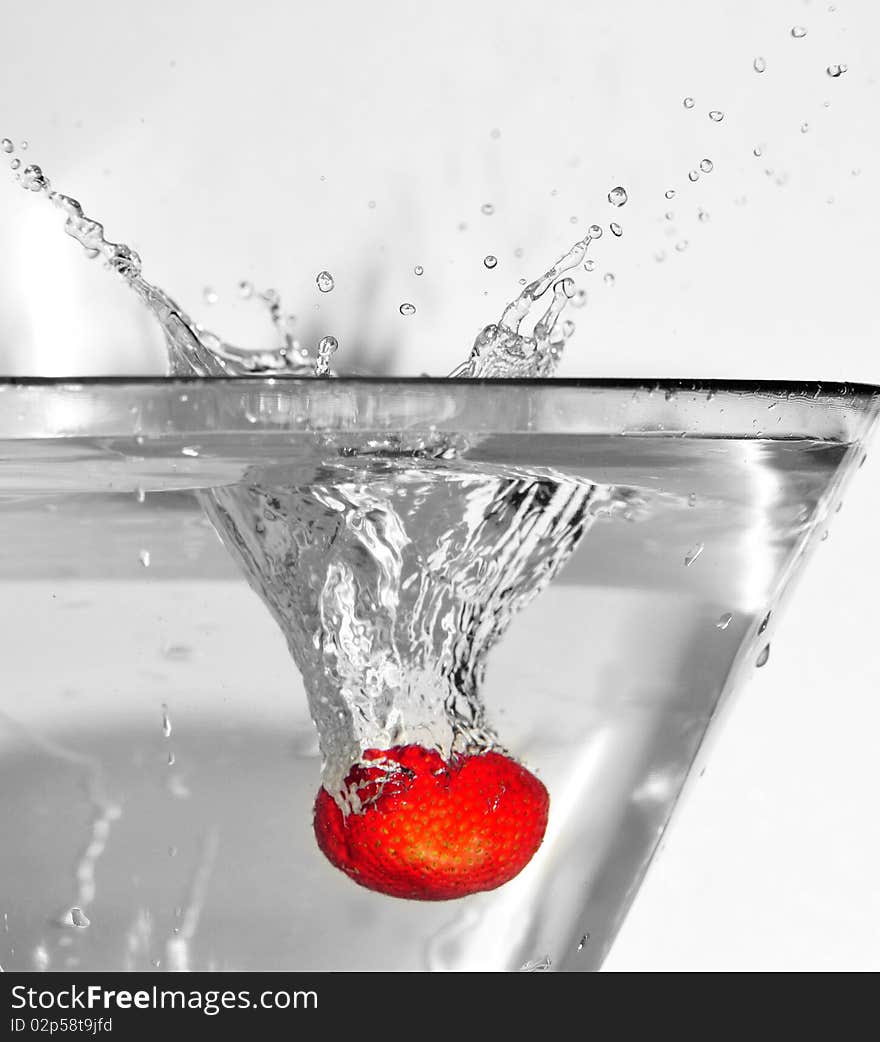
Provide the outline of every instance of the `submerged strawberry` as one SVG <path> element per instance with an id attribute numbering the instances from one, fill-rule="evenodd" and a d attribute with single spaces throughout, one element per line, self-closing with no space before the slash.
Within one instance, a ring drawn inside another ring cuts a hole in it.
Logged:
<path id="1" fill-rule="evenodd" d="M 446 900 L 496 888 L 517 875 L 539 848 L 546 828 L 549 800 L 545 786 L 525 768 L 504 754 L 492 751 L 453 757 L 448 763 L 436 752 L 413 744 L 385 750 L 367 750 L 347 776 L 345 786 L 356 808 L 345 816 L 334 799 L 323 787 L 315 802 L 314 825 L 318 845 L 328 859 L 358 884 L 391 896 L 420 900 Z"/>

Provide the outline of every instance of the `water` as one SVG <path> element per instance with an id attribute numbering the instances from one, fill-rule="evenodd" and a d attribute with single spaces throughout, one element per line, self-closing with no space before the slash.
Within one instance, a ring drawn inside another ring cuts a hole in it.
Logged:
<path id="1" fill-rule="evenodd" d="M 244 416 L 198 438 L 198 456 L 180 453 L 195 437 L 168 433 L 7 441 L 0 473 L 0 576 L 17 609 L 7 617 L 6 678 L 0 711 L 0 820 L 18 837 L 0 850 L 8 933 L 0 934 L 0 963 L 7 969 L 517 968 L 546 959 L 555 970 L 598 967 L 660 835 L 722 693 L 759 662 L 772 634 L 781 586 L 833 514 L 841 468 L 857 456 L 846 443 L 806 437 L 769 439 L 565 432 L 566 421 L 543 431 L 481 435 L 448 429 L 406 438 L 339 429 L 283 437 L 261 452 Z M 499 890 L 433 906 L 396 900 L 357 887 L 322 860 L 311 833 L 311 804 L 321 782 L 333 787 L 365 744 L 408 741 L 449 749 L 498 746 L 523 759 L 551 791 L 551 819 L 544 845 L 522 875 Z M 645 390 L 635 398 L 672 418 L 681 406 L 680 392 L 656 396 Z M 213 392 L 182 385 L 188 416 L 204 415 Z M 730 395 L 702 402 L 716 419 L 731 411 Z M 262 392 L 284 413 L 277 383 Z M 137 559 L 145 545 L 153 557 L 148 570 Z M 342 414 L 314 404 L 311 416 Z"/>

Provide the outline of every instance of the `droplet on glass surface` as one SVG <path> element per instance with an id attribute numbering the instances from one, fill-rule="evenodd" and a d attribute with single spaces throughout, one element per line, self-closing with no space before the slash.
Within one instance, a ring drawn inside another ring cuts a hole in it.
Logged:
<path id="1" fill-rule="evenodd" d="M 240 295 L 243 299 L 247 299 L 251 298 L 254 292 L 254 287 L 252 283 L 246 280 L 241 280 L 238 285 L 238 290 Z"/>
<path id="2" fill-rule="evenodd" d="M 770 653 L 770 644 L 768 643 L 763 648 L 759 654 L 755 664 L 757 668 L 763 667 L 769 659 Z"/>
<path id="3" fill-rule="evenodd" d="M 756 157 L 762 157 L 762 150 L 760 146 L 755 146 L 753 149 L 753 155 Z"/>
<path id="4" fill-rule="evenodd" d="M 13 171 L 17 171 L 20 168 L 21 164 L 20 160 L 17 158 L 13 158 L 10 162 L 10 167 Z"/>
<path id="5" fill-rule="evenodd" d="M 762 620 L 757 631 L 759 635 L 763 634 L 768 628 L 772 613 L 772 611 L 768 611 Z"/>
<path id="6" fill-rule="evenodd" d="M 498 262 L 497 258 L 493 255 L 488 255 L 484 257 L 483 263 L 486 268 L 491 270 L 496 267 Z"/>
<path id="7" fill-rule="evenodd" d="M 617 186 L 608 193 L 608 200 L 610 204 L 616 207 L 621 207 L 627 202 L 628 196 L 626 190 L 621 186 Z"/>
<path id="8" fill-rule="evenodd" d="M 335 282 L 333 276 L 327 271 L 321 271 L 316 277 L 316 285 L 320 292 L 327 293 L 333 290 L 335 286 Z"/>
<path id="9" fill-rule="evenodd" d="M 689 507 L 695 507 L 697 502 L 697 496 L 695 492 L 691 492 L 687 498 L 687 503 Z"/>
<path id="10" fill-rule="evenodd" d="M 62 920 L 65 925 L 69 925 L 82 930 L 90 926 L 90 921 L 83 910 L 77 906 L 73 906 L 68 911 Z"/>
<path id="11" fill-rule="evenodd" d="M 412 315 L 416 313 L 416 307 L 411 303 L 405 302 L 400 305 L 399 309 L 400 315 L 407 317 Z"/>

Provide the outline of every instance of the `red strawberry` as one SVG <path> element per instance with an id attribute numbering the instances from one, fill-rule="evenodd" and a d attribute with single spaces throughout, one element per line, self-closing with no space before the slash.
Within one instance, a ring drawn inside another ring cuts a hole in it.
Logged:
<path id="1" fill-rule="evenodd" d="M 546 828 L 549 797 L 544 785 L 520 764 L 498 752 L 454 756 L 448 764 L 437 752 L 413 744 L 385 750 L 368 749 L 346 777 L 346 791 L 356 794 L 355 809 L 344 815 L 331 795 L 322 787 L 315 802 L 314 825 L 318 845 L 328 859 L 358 884 L 387 895 L 418 900 L 446 900 L 496 888 L 517 875 L 539 848 Z"/>

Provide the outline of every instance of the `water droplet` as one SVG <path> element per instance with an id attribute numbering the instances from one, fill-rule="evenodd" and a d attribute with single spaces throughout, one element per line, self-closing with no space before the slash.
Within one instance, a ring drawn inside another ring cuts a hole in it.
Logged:
<path id="1" fill-rule="evenodd" d="M 338 348 L 338 342 L 337 338 L 331 335 L 326 335 L 319 340 L 317 351 L 317 356 L 315 364 L 315 375 L 318 377 L 325 377 L 330 375 L 330 360 L 332 356 Z"/>
<path id="2" fill-rule="evenodd" d="M 616 280 L 614 273 L 608 272 L 603 276 L 603 280 L 606 285 L 613 286 Z"/>
<path id="3" fill-rule="evenodd" d="M 681 253 L 688 249 L 689 244 L 688 240 L 681 240 L 675 244 L 675 248 L 677 252 Z"/>
<path id="4" fill-rule="evenodd" d="M 21 164 L 20 160 L 17 158 L 13 158 L 10 162 L 10 167 L 13 171 L 17 171 L 20 168 Z"/>
<path id="5" fill-rule="evenodd" d="M 491 270 L 496 267 L 498 262 L 497 258 L 493 255 L 488 255 L 484 257 L 483 263 L 486 268 Z"/>
<path id="6" fill-rule="evenodd" d="M 517 247 L 514 251 L 514 256 L 517 258 L 523 258 L 525 250 L 521 247 Z"/>
<path id="7" fill-rule="evenodd" d="M 665 220 L 670 222 L 674 220 L 674 211 L 667 211 L 664 216 Z"/>
<path id="8" fill-rule="evenodd" d="M 699 180 L 700 174 L 698 170 L 694 169 L 688 173 L 688 178 L 692 183 Z"/>
<path id="9" fill-rule="evenodd" d="M 702 223 L 708 222 L 710 218 L 710 214 L 702 208 L 698 208 L 697 215 L 698 220 Z"/>
<path id="10" fill-rule="evenodd" d="M 621 186 L 617 186 L 610 191 L 607 197 L 610 204 L 616 207 L 621 207 L 627 202 L 628 198 L 626 190 Z"/>
<path id="11" fill-rule="evenodd" d="M 834 64 L 828 66 L 826 70 L 828 76 L 834 78 L 838 78 L 847 72 L 848 66 L 845 64 Z"/>
<path id="12" fill-rule="evenodd" d="M 416 313 L 416 307 L 411 303 L 402 303 L 399 308 L 399 311 L 402 316 L 410 316 Z"/>
<path id="13" fill-rule="evenodd" d="M 420 276 L 424 274 L 424 269 L 422 265 L 416 265 L 414 268 L 414 273 L 416 276 Z"/>
<path id="14" fill-rule="evenodd" d="M 493 128 L 490 133 L 490 137 L 496 140 L 501 137 L 501 130 L 498 128 Z"/>
<path id="15" fill-rule="evenodd" d="M 684 98 L 683 102 L 683 106 L 687 109 L 692 109 L 695 103 L 693 97 L 688 96 Z"/>
<path id="16" fill-rule="evenodd" d="M 595 259 L 589 258 L 584 261 L 583 267 L 586 272 L 592 272 L 595 268 Z"/>
<path id="17" fill-rule="evenodd" d="M 375 209 L 377 204 L 376 201 L 372 199 L 368 201 L 368 208 L 373 209 Z"/>
<path id="18" fill-rule="evenodd" d="M 162 710 L 162 733 L 164 738 L 169 739 L 172 733 L 172 726 L 166 705 L 163 705 Z"/>
<path id="19" fill-rule="evenodd" d="M 188 457 L 199 457 L 199 451 L 198 447 L 194 446 L 184 446 L 181 450 L 181 454 Z"/>
<path id="20" fill-rule="evenodd" d="M 22 140 L 19 147 L 23 150 L 27 150 L 29 146 L 29 144 L 27 140 Z"/>
<path id="21" fill-rule="evenodd" d="M 695 492 L 691 492 L 687 498 L 687 502 L 689 507 L 695 507 L 697 502 L 697 496 Z"/>
<path id="22" fill-rule="evenodd" d="M 203 299 L 206 304 L 211 305 L 215 304 L 218 299 L 218 294 L 210 287 L 205 287 L 203 290 Z"/>
<path id="23" fill-rule="evenodd" d="M 623 231 L 621 225 L 615 222 L 611 222 L 609 227 L 612 233 L 615 237 L 622 237 Z"/>
<path id="24" fill-rule="evenodd" d="M 665 193 L 665 199 L 670 200 L 674 198 L 676 193 L 674 189 L 668 189 Z"/>
<path id="25" fill-rule="evenodd" d="M 143 549 L 139 552 L 138 557 L 141 564 L 144 568 L 148 568 L 150 566 L 151 556 L 148 550 Z"/>
<path id="26" fill-rule="evenodd" d="M 577 224 L 579 220 L 580 219 L 576 216 L 574 215 L 569 218 L 571 224 Z"/>
<path id="27" fill-rule="evenodd" d="M 714 122 L 721 122 L 724 118 L 724 113 L 719 110 L 711 110 L 708 115 L 710 119 Z"/>
<path id="28" fill-rule="evenodd" d="M 798 39 L 804 38 L 807 34 L 807 29 L 802 26 L 795 26 L 791 28 L 790 34 L 793 38 Z"/>
<path id="29" fill-rule="evenodd" d="M 578 944 L 577 950 L 581 952 L 590 938 L 590 934 L 586 932 L 582 937 Z"/>
<path id="30" fill-rule="evenodd" d="M 169 767 L 175 765 L 176 761 L 176 757 L 173 751 L 169 751 L 167 758 L 167 764 Z"/>
<path id="31" fill-rule="evenodd" d="M 714 165 L 712 161 L 708 158 L 704 158 L 699 165 L 701 171 L 705 173 L 710 173 L 714 170 Z"/>
<path id="32" fill-rule="evenodd" d="M 83 910 L 77 906 L 72 906 L 63 918 L 64 925 L 70 925 L 77 928 L 82 929 L 89 927 L 90 921 Z"/>
<path id="33" fill-rule="evenodd" d="M 692 566 L 702 553 L 704 549 L 704 543 L 699 543 L 686 554 L 684 559 L 684 563 L 686 567 Z"/>
<path id="34" fill-rule="evenodd" d="M 851 176 L 856 177 L 860 176 L 861 172 L 860 168 L 854 168 L 851 172 Z"/>
<path id="35" fill-rule="evenodd" d="M 810 128 L 809 127 L 809 123 L 805 122 L 800 125 L 800 132 L 804 134 L 808 132 Z"/>
<path id="36" fill-rule="evenodd" d="M 666 252 L 661 250 L 654 254 L 654 258 L 657 263 L 661 263 L 665 261 L 666 257 Z"/>
<path id="37" fill-rule="evenodd" d="M 603 234 L 603 230 L 601 226 L 595 224 L 588 227 L 588 234 L 591 240 L 596 240 L 601 239 Z"/>
<path id="38" fill-rule="evenodd" d="M 726 630 L 730 624 L 733 618 L 733 614 L 728 612 L 721 615 L 715 625 L 720 630 Z"/>
<path id="39" fill-rule="evenodd" d="M 3 138 L 0 142 L 0 147 L 6 154 L 14 152 L 14 146 L 12 141 L 8 138 Z"/>
<path id="40" fill-rule="evenodd" d="M 489 203 L 484 203 L 481 207 L 481 211 L 483 214 L 488 216 L 494 214 L 495 208 L 493 204 Z"/>
<path id="41" fill-rule="evenodd" d="M 335 282 L 333 277 L 328 271 L 321 271 L 316 277 L 316 285 L 320 292 L 327 293 L 333 290 L 335 286 Z"/>
<path id="42" fill-rule="evenodd" d="M 568 319 L 562 323 L 562 334 L 564 339 L 569 339 L 574 333 L 576 329 L 575 323 L 572 320 Z"/>
<path id="43" fill-rule="evenodd" d="M 768 611 L 759 626 L 758 631 L 758 635 L 762 635 L 768 628 L 772 613 L 772 611 Z"/>
<path id="44" fill-rule="evenodd" d="M 572 306 L 576 308 L 580 308 L 586 305 L 587 299 L 587 294 L 585 290 L 579 288 L 575 293 L 571 301 Z"/>
<path id="45" fill-rule="evenodd" d="M 24 170 L 22 174 L 21 181 L 22 186 L 27 189 L 36 192 L 48 188 L 49 182 L 38 165 L 29 165 Z"/>
<path id="46" fill-rule="evenodd" d="M 760 146 L 755 146 L 753 149 L 753 155 L 756 157 L 762 157 L 762 150 Z"/>
<path id="47" fill-rule="evenodd" d="M 763 73 L 766 69 L 766 62 L 764 58 L 759 56 L 754 59 L 753 64 L 753 69 L 758 73 Z"/>
<path id="48" fill-rule="evenodd" d="M 239 295 L 244 299 L 250 299 L 253 295 L 254 291 L 254 287 L 252 283 L 246 280 L 239 281 L 238 287 Z"/>
<path id="49" fill-rule="evenodd" d="M 756 661 L 756 667 L 759 668 L 763 667 L 769 659 L 770 653 L 770 645 L 768 642 L 761 651 Z"/>

